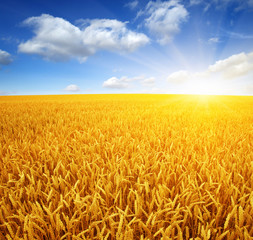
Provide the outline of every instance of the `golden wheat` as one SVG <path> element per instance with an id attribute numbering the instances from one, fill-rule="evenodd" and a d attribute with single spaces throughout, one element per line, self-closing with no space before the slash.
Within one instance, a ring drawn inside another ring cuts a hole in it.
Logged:
<path id="1" fill-rule="evenodd" d="M 253 231 L 253 97 L 218 96 L 154 95 L 67 95 L 63 96 L 10 96 L 0 97 L 0 239 L 129 239 L 252 239 Z"/>

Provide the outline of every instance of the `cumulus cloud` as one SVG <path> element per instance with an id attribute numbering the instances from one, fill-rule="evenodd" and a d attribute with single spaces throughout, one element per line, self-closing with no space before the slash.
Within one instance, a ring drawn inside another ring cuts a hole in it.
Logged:
<path id="1" fill-rule="evenodd" d="M 234 55 L 231 56 L 226 59 L 217 61 L 215 64 L 209 66 L 208 71 L 210 73 L 221 73 L 224 79 L 231 79 L 247 75 L 249 72 L 253 71 L 253 52 L 246 54 L 243 51 L 242 53 Z"/>
<path id="2" fill-rule="evenodd" d="M 182 83 L 188 80 L 190 76 L 190 73 L 189 72 L 184 70 L 180 70 L 180 71 L 175 72 L 169 75 L 167 79 L 168 82 L 175 83 Z"/>
<path id="3" fill-rule="evenodd" d="M 114 88 L 118 89 L 127 88 L 129 85 L 126 80 L 125 77 L 118 79 L 120 78 L 114 77 L 109 78 L 108 80 L 104 81 L 103 86 L 103 87 L 108 88 Z"/>
<path id="4" fill-rule="evenodd" d="M 108 88 L 119 88 L 117 89 L 127 88 L 129 87 L 131 82 L 139 82 L 144 86 L 153 86 L 155 82 L 155 77 L 145 78 L 146 77 L 142 75 L 140 76 L 136 76 L 131 78 L 124 76 L 120 78 L 114 77 L 110 78 L 103 83 L 103 87 Z"/>
<path id="5" fill-rule="evenodd" d="M 131 52 L 148 43 L 149 39 L 145 34 L 132 31 L 126 28 L 126 23 L 117 20 L 103 19 L 83 20 L 81 26 L 76 26 L 64 19 L 46 14 L 42 14 L 41 16 L 31 17 L 24 21 L 24 25 L 33 27 L 33 29 L 35 36 L 27 41 L 19 44 L 18 51 L 29 54 L 36 54 L 41 56 L 45 59 L 56 61 L 65 61 L 75 57 L 81 62 L 85 61 L 90 56 L 101 50 L 105 50 L 119 52 Z"/>
<path id="6" fill-rule="evenodd" d="M 80 91 L 80 90 L 79 86 L 75 85 L 76 84 L 73 84 L 69 85 L 63 90 L 71 92 L 76 92 Z"/>
<path id="7" fill-rule="evenodd" d="M 168 82 L 172 83 L 175 88 L 177 88 L 179 93 L 210 94 L 251 94 L 251 88 L 249 83 L 252 79 L 253 75 L 253 52 L 247 54 L 243 52 L 238 54 L 233 55 L 225 59 L 217 61 L 213 64 L 208 66 L 205 70 L 198 72 L 190 72 L 182 70 L 173 73 L 168 76 Z M 246 87 L 245 84 L 249 84 Z"/>
<path id="8" fill-rule="evenodd" d="M 210 78 L 214 76 L 218 77 L 220 75 L 223 80 L 226 80 L 233 79 L 246 76 L 251 73 L 253 73 L 253 52 L 247 54 L 243 52 L 242 53 L 236 54 L 229 57 L 225 59 L 217 61 L 212 65 L 208 65 L 210 66 L 205 70 L 200 72 L 195 72 L 193 73 L 183 70 L 178 71 L 171 74 L 167 77 L 168 82 L 173 83 L 179 84 L 184 83 L 188 81 L 206 79 Z"/>
<path id="9" fill-rule="evenodd" d="M 9 64 L 13 61 L 11 55 L 7 52 L 0 49 L 0 65 L 7 65 Z"/>
<path id="10" fill-rule="evenodd" d="M 165 2 L 157 1 L 158 2 L 149 1 L 144 11 L 139 12 L 137 16 L 143 15 L 147 16 L 144 21 L 146 26 L 152 34 L 156 36 L 159 43 L 161 44 L 165 44 L 169 42 L 173 39 L 174 35 L 180 32 L 180 28 L 182 23 L 186 21 L 188 17 L 188 13 L 185 7 L 176 0 L 171 0 L 169 1 L 163 1 Z"/>

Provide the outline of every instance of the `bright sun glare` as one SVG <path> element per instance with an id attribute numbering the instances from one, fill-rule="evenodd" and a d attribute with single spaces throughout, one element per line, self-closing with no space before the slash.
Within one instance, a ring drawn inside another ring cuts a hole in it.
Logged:
<path id="1" fill-rule="evenodd" d="M 185 93 L 189 94 L 193 94 L 210 95 L 215 95 L 226 94 L 227 88 L 226 90 L 226 85 L 220 81 L 221 82 L 219 82 L 215 80 L 210 81 L 200 80 L 196 80 L 198 81 L 193 81 L 185 86 Z"/>

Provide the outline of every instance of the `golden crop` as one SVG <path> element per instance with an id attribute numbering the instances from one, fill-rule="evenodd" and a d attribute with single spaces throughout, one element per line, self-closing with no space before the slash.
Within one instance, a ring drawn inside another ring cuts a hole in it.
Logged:
<path id="1" fill-rule="evenodd" d="M 166 239 L 253 239 L 253 97 L 219 96 L 147 95 L 67 95 L 63 96 L 0 96 L 0 239 Z"/>

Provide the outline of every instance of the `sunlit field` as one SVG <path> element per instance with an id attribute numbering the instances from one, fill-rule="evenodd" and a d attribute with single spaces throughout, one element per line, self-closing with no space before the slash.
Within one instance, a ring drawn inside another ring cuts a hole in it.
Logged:
<path id="1" fill-rule="evenodd" d="M 227 96 L 157 95 L 62 95 L 57 96 L 0 96 L 0 239 L 142 239 L 252 239 L 253 229 L 253 97 Z"/>

